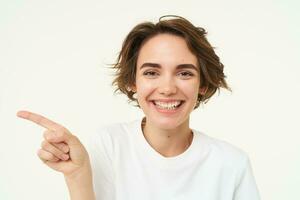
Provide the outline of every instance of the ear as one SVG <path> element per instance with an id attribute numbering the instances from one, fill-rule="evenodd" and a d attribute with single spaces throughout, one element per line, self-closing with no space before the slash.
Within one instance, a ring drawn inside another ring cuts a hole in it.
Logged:
<path id="1" fill-rule="evenodd" d="M 205 95 L 205 94 L 207 91 L 208 87 L 201 87 L 199 90 L 199 94 L 201 95 Z"/>

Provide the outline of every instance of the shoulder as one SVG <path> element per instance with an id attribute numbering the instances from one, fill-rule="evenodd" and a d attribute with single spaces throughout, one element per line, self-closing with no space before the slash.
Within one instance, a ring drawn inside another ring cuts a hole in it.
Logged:
<path id="1" fill-rule="evenodd" d="M 233 166 L 241 166 L 245 165 L 246 162 L 248 162 L 248 153 L 244 150 L 243 149 L 224 140 L 209 136 L 203 133 L 200 133 L 201 137 L 202 135 L 202 140 L 206 143 L 209 149 L 211 158 L 216 160 L 217 163 L 222 163 L 226 165 Z"/>
<path id="2" fill-rule="evenodd" d="M 127 137 L 138 131 L 137 129 L 139 121 L 139 119 L 137 120 L 133 120 L 128 122 L 124 122 L 109 124 L 102 126 L 97 128 L 92 135 L 91 140 L 100 140 L 105 143 L 108 144 L 112 142 L 123 140 L 121 141 L 123 141 L 129 138 Z"/>
<path id="3" fill-rule="evenodd" d="M 88 151 L 92 154 L 104 154 L 108 157 L 112 157 L 117 153 L 123 150 L 127 150 L 129 145 L 131 145 L 132 137 L 137 134 L 139 120 L 132 120 L 134 121 L 115 123 L 106 125 L 99 127 L 94 130 L 92 134 L 90 134 L 88 145 Z"/>

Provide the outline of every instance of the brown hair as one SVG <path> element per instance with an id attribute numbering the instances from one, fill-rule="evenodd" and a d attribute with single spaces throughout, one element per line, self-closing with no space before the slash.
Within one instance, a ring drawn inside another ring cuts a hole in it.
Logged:
<path id="1" fill-rule="evenodd" d="M 159 34 L 166 33 L 182 37 L 186 42 L 189 49 L 197 58 L 200 69 L 200 88 L 206 88 L 206 91 L 204 95 L 198 95 L 198 100 L 195 109 L 199 106 L 201 102 L 206 103 L 213 94 L 222 87 L 231 91 L 225 80 L 225 76 L 223 72 L 224 67 L 219 58 L 215 53 L 213 48 L 207 40 L 205 36 L 207 33 L 203 28 L 195 26 L 183 17 L 172 15 L 167 15 L 159 18 L 159 22 L 155 24 L 151 22 L 144 22 L 137 25 L 129 32 L 122 45 L 122 48 L 118 56 L 116 65 L 115 63 L 112 68 L 116 70 L 116 77 L 111 84 L 117 87 L 114 92 L 119 91 L 127 95 L 130 101 L 138 101 L 134 97 L 134 93 L 130 88 L 135 85 L 136 75 L 136 67 L 139 51 L 144 43 L 151 38 Z M 162 19 L 166 17 L 171 17 L 171 19 Z"/>

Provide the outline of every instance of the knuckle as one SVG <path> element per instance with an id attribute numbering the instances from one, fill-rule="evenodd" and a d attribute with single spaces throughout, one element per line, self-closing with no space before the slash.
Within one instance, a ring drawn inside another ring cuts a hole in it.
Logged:
<path id="1" fill-rule="evenodd" d="M 70 151 L 69 146 L 65 145 L 63 145 L 62 148 L 65 153 L 68 153 Z"/>
<path id="2" fill-rule="evenodd" d="M 64 153 L 64 152 L 61 151 L 60 148 L 59 148 L 56 146 L 52 148 L 54 149 L 52 150 L 54 155 L 60 158 L 61 158 Z"/>
<path id="3" fill-rule="evenodd" d="M 55 162 L 59 161 L 59 159 L 55 157 L 55 158 L 52 159 L 53 162 Z"/>
<path id="4" fill-rule="evenodd" d="M 58 161 L 59 159 L 55 157 L 52 153 L 44 151 L 45 150 L 39 149 L 37 152 L 37 154 L 40 160 L 44 162 L 45 163 L 48 161 Z"/>
<path id="5" fill-rule="evenodd" d="M 37 154 L 40 158 L 42 155 L 42 150 L 40 149 L 37 151 Z"/>
<path id="6" fill-rule="evenodd" d="M 57 130 L 59 132 L 65 132 L 66 130 L 63 126 L 59 126 Z"/>
<path id="7" fill-rule="evenodd" d="M 56 144 L 57 146 L 56 147 L 60 150 L 66 153 L 66 151 L 67 153 L 69 149 L 68 146 L 63 143 Z"/>
<path id="8" fill-rule="evenodd" d="M 57 148 L 54 148 L 54 154 L 60 156 L 64 153 L 63 152 Z"/>
<path id="9" fill-rule="evenodd" d="M 54 133 L 48 130 L 44 132 L 43 136 L 45 140 L 49 139 L 49 135 L 51 137 L 53 134 Z"/>
<path id="10" fill-rule="evenodd" d="M 46 138 L 48 134 L 49 133 L 45 131 L 43 134 L 43 137 Z"/>
<path id="11" fill-rule="evenodd" d="M 66 132 L 62 129 L 60 129 L 56 131 L 55 134 L 57 137 L 63 137 L 65 133 Z"/>
<path id="12" fill-rule="evenodd" d="M 71 136 L 74 140 L 79 141 L 79 138 L 75 135 L 71 135 Z"/>
<path id="13" fill-rule="evenodd" d="M 40 149 L 37 154 L 38 154 L 38 157 L 43 160 L 49 160 L 49 156 L 48 153 L 47 155 L 45 151 L 44 153 L 44 151 Z"/>
<path id="14" fill-rule="evenodd" d="M 55 156 L 51 153 L 50 152 L 47 156 L 47 159 L 50 160 L 54 160 L 55 158 Z"/>
<path id="15" fill-rule="evenodd" d="M 47 141 L 45 140 L 43 140 L 41 144 L 42 149 L 43 148 L 47 148 L 49 145 Z"/>

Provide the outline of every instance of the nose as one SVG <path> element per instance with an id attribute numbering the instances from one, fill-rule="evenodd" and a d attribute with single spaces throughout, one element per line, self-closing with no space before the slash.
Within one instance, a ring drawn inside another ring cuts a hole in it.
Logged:
<path id="1" fill-rule="evenodd" d="M 172 94 L 175 94 L 177 91 L 176 83 L 175 80 L 172 79 L 172 77 L 165 77 L 161 78 L 161 79 L 159 83 L 159 90 L 158 88 L 159 93 L 164 95 L 168 96 Z"/>

